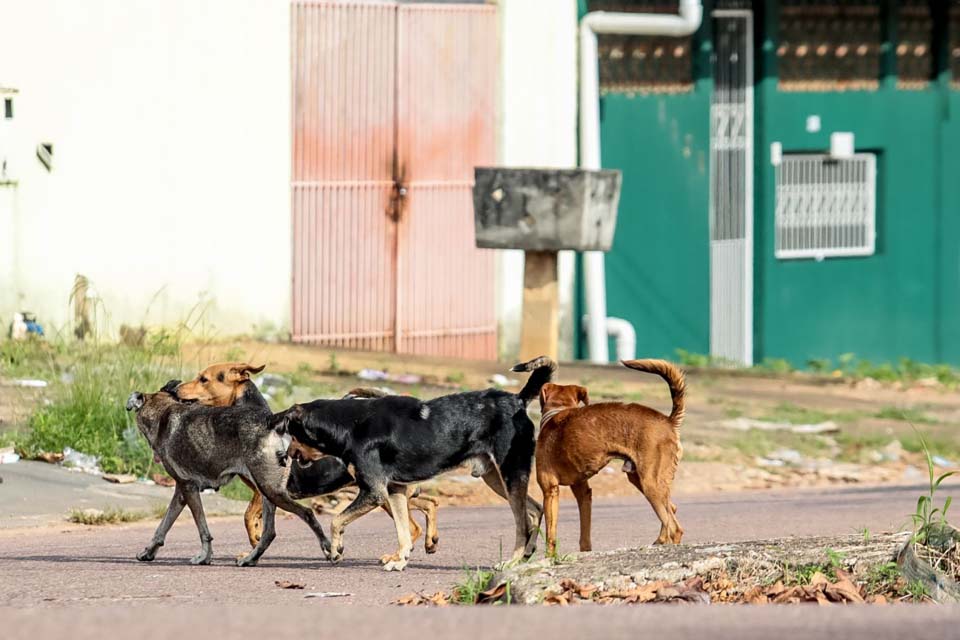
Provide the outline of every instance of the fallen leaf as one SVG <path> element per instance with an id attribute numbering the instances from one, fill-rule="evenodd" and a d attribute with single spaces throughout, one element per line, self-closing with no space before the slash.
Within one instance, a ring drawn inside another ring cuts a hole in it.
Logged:
<path id="1" fill-rule="evenodd" d="M 823 573 L 819 572 L 815 572 L 810 579 L 809 584 L 815 586 L 821 584 L 827 584 L 830 582 L 827 578 Z"/>
<path id="2" fill-rule="evenodd" d="M 450 603 L 450 598 L 443 591 L 437 591 L 434 595 L 427 598 L 428 601 L 436 606 L 448 606 Z"/>
<path id="3" fill-rule="evenodd" d="M 499 601 L 506 595 L 506 584 L 499 584 L 487 590 L 480 592 L 477 596 L 476 602 L 479 604 Z"/>
<path id="4" fill-rule="evenodd" d="M 887 600 L 882 594 L 878 594 L 870 597 L 867 601 L 869 604 L 880 605 L 884 605 L 889 604 Z"/>
<path id="5" fill-rule="evenodd" d="M 48 463 L 53 464 L 62 462 L 64 458 L 64 454 L 57 452 L 41 452 L 36 455 L 34 459 Z"/>
<path id="6" fill-rule="evenodd" d="M 420 596 L 415 593 L 411 593 L 400 597 L 395 600 L 393 604 L 404 606 L 405 605 L 409 605 L 416 604 L 420 600 Z"/>
<path id="7" fill-rule="evenodd" d="M 827 585 L 825 589 L 826 594 L 836 601 L 845 601 L 853 603 L 863 603 L 864 599 L 859 589 L 848 580 L 844 579 L 834 584 Z"/>
<path id="8" fill-rule="evenodd" d="M 743 595 L 743 602 L 747 604 L 754 604 L 763 605 L 768 604 L 768 597 L 758 585 L 747 590 Z"/>
<path id="9" fill-rule="evenodd" d="M 276 586 L 282 589 L 304 589 L 306 585 L 299 583 L 288 581 L 275 581 Z"/>

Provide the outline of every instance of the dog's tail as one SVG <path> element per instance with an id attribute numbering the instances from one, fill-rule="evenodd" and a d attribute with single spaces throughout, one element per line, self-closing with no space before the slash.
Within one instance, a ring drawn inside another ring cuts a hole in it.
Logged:
<path id="1" fill-rule="evenodd" d="M 664 379 L 669 386 L 673 404 L 672 411 L 669 417 L 675 428 L 679 428 L 685 415 L 685 404 L 684 399 L 686 387 L 684 374 L 677 366 L 667 361 L 658 359 L 641 359 L 639 360 L 625 360 L 620 362 L 625 366 L 632 369 L 658 375 Z"/>
<path id="2" fill-rule="evenodd" d="M 530 403 L 534 399 L 538 397 L 543 386 L 552 380 L 553 376 L 557 370 L 557 366 L 556 362 L 547 356 L 540 356 L 527 362 L 515 364 L 511 369 L 512 372 L 532 372 L 525 385 L 518 394 L 525 405 Z"/>

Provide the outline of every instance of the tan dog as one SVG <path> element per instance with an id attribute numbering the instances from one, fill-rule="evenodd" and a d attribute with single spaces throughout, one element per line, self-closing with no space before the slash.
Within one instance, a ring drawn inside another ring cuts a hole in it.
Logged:
<path id="1" fill-rule="evenodd" d="M 213 364 L 199 373 L 195 379 L 181 384 L 176 388 L 177 398 L 182 401 L 195 401 L 208 406 L 232 406 L 239 403 L 260 404 L 267 406 L 266 402 L 255 385 L 250 379 L 250 374 L 256 374 L 265 369 L 265 364 L 258 367 L 239 362 Z M 408 500 L 410 508 L 424 512 L 426 523 L 425 549 L 428 554 L 436 552 L 439 538 L 437 524 L 437 500 L 429 496 L 409 495 Z M 243 481 L 254 491 L 244 515 L 244 523 L 251 546 L 257 546 L 262 530 L 262 495 L 245 480 Z M 294 441 L 288 453 L 299 456 L 304 460 L 317 460 L 317 453 Z M 378 393 L 373 390 L 358 388 L 350 391 L 346 397 L 361 398 L 377 397 Z M 422 532 L 421 526 L 410 516 L 409 520 L 412 540 L 418 539 Z M 397 554 L 384 555 L 381 561 L 386 563 Z M 389 515 L 389 507 L 383 506 Z M 416 490 L 411 486 L 411 493 Z"/>
<path id="2" fill-rule="evenodd" d="M 684 533 L 675 516 L 676 508 L 671 501 L 671 487 L 682 452 L 678 431 L 684 416 L 685 379 L 682 372 L 668 361 L 647 359 L 621 362 L 629 368 L 659 375 L 669 384 L 673 403 L 672 413 L 668 416 L 640 404 L 608 403 L 590 405 L 587 389 L 577 385 L 544 384 L 540 394 L 542 417 L 536 452 L 537 481 L 543 493 L 547 532 L 547 554 L 556 554 L 559 485 L 570 486 L 577 500 L 580 518 L 580 551 L 591 551 L 591 517 L 592 495 L 588 480 L 616 458 L 624 461 L 623 469 L 629 480 L 647 498 L 661 522 L 661 530 L 655 544 L 679 544 Z"/>

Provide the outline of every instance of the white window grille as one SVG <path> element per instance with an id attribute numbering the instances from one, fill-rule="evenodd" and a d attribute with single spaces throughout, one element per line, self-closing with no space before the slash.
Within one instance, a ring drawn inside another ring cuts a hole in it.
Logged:
<path id="1" fill-rule="evenodd" d="M 874 154 L 859 153 L 845 159 L 835 159 L 825 154 L 785 154 L 776 170 L 775 215 L 776 235 L 775 256 L 780 259 L 866 256 L 875 254 L 876 192 L 876 158 Z"/>

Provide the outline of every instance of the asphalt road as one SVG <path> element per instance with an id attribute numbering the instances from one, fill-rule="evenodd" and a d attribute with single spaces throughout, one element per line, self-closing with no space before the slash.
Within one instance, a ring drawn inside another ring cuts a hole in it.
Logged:
<path id="1" fill-rule="evenodd" d="M 960 627 L 960 609 L 925 606 L 830 608 L 677 607 L 655 606 L 598 610 L 588 606 L 562 613 L 553 609 L 507 610 L 500 608 L 410 611 L 368 606 L 383 605 L 408 592 L 447 590 L 462 576 L 465 567 L 487 566 L 508 555 L 513 523 L 507 505 L 500 507 L 440 508 L 440 552 L 426 557 L 419 545 L 405 573 L 382 572 L 376 558 L 395 544 L 392 523 L 378 512 L 358 521 L 345 532 L 345 560 L 337 567 L 326 562 L 307 527 L 293 518 L 278 522 L 279 536 L 258 567 L 242 569 L 233 566 L 233 557 L 246 548 L 239 518 L 212 519 L 215 559 L 211 567 L 191 567 L 186 560 L 200 548 L 193 522 L 185 512 L 154 564 L 139 563 L 133 558 L 150 537 L 154 523 L 102 528 L 53 527 L 0 531 L 0 637 L 39 637 L 65 623 L 72 639 L 108 637 L 101 624 L 143 638 L 168 637 L 179 630 L 260 631 L 284 638 L 331 626 L 367 634 L 388 629 L 393 637 L 423 637 L 426 632 L 472 637 L 489 634 L 582 636 L 603 629 L 604 635 L 662 631 L 676 637 L 771 637 L 775 629 L 792 629 L 807 638 L 809 633 L 841 633 L 843 638 L 948 637 Z M 769 492 L 679 497 L 678 516 L 687 533 L 685 541 L 728 541 L 792 536 L 845 534 L 866 528 L 874 532 L 896 530 L 906 523 L 921 487 Z M 651 543 L 659 525 L 643 499 L 618 499 L 594 503 L 594 549 L 600 550 Z M 561 503 L 560 551 L 573 551 L 578 530 L 575 503 Z M 334 591 L 354 594 L 338 599 L 305 599 L 305 593 Z M 275 587 L 277 579 L 302 583 L 305 590 L 286 590 Z M 953 486 L 945 495 L 960 496 Z"/>

